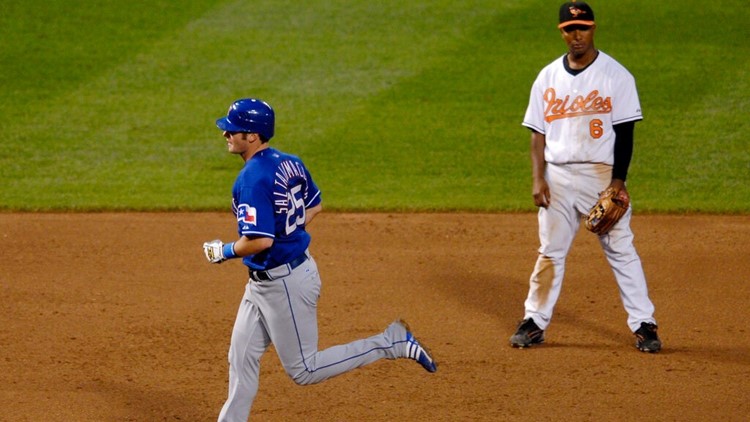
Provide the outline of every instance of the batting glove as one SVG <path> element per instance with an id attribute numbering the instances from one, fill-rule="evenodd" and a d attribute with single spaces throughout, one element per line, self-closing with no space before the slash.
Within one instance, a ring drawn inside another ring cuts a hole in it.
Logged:
<path id="1" fill-rule="evenodd" d="M 225 244 L 219 239 L 206 242 L 203 245 L 204 254 L 209 262 L 218 264 L 228 259 L 235 258 L 236 256 L 234 252 L 234 243 Z"/>

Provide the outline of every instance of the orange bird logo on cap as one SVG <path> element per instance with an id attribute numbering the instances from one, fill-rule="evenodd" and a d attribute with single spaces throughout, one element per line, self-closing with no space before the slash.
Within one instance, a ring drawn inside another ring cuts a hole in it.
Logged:
<path id="1" fill-rule="evenodd" d="M 576 18 L 581 14 L 585 14 L 586 12 L 574 6 L 570 6 L 569 9 L 570 12 L 573 17 Z"/>

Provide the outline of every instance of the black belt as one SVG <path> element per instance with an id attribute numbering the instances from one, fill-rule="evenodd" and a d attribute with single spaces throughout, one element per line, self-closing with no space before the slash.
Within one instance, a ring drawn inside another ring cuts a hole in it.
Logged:
<path id="1" fill-rule="evenodd" d="M 252 280 L 257 281 L 269 281 L 287 276 L 292 273 L 290 272 L 308 260 L 309 256 L 305 253 L 286 264 L 264 271 L 255 271 L 249 268 L 249 275 Z"/>

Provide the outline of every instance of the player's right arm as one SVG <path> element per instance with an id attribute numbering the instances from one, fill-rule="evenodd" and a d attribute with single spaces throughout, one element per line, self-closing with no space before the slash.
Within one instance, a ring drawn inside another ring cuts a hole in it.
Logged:
<path id="1" fill-rule="evenodd" d="M 243 235 L 233 245 L 235 257 L 243 257 L 257 254 L 269 248 L 273 245 L 274 239 L 269 237 L 251 237 Z"/>
<path id="2" fill-rule="evenodd" d="M 544 134 L 531 130 L 531 137 L 530 153 L 532 169 L 532 178 L 533 182 L 532 189 L 532 194 L 535 206 L 547 208 L 550 202 L 550 194 L 549 187 L 546 181 L 545 176 L 546 162 L 544 156 L 544 152 L 546 144 L 546 138 Z"/>
<path id="3" fill-rule="evenodd" d="M 203 243 L 204 254 L 210 263 L 218 264 L 230 259 L 243 257 L 259 253 L 269 248 L 273 245 L 273 238 L 260 236 L 256 237 L 250 237 L 243 234 L 237 241 L 229 243 L 224 243 L 218 239 Z"/>

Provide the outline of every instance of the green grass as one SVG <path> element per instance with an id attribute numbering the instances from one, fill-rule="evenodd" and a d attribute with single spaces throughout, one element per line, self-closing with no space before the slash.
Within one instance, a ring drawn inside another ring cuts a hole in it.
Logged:
<path id="1" fill-rule="evenodd" d="M 0 25 L 3 29 L 0 116 L 0 210 L 226 210 L 232 183 L 242 161 L 227 153 L 220 133 L 213 123 L 236 97 L 255 96 L 269 101 L 278 113 L 274 146 L 303 157 L 322 190 L 328 210 L 428 210 L 531 211 L 528 131 L 520 126 L 531 84 L 539 69 L 566 50 L 555 27 L 557 5 L 546 1 L 332 1 L 127 1 L 4 1 L 0 7 Z M 695 0 L 670 0 L 646 5 L 634 1 L 608 2 L 591 0 L 598 22 L 596 45 L 620 61 L 636 76 L 645 119 L 636 126 L 636 147 L 629 178 L 629 188 L 640 211 L 745 213 L 750 211 L 749 83 L 750 55 L 750 12 L 741 0 L 715 2 L 710 8 Z"/>

